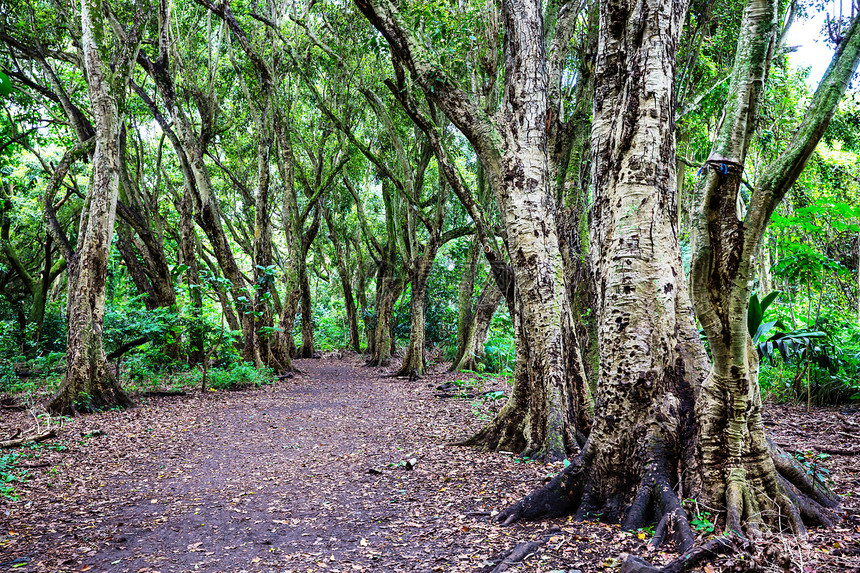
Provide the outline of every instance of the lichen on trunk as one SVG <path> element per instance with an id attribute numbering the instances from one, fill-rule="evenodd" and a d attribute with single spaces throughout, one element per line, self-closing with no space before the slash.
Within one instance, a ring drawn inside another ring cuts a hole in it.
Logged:
<path id="1" fill-rule="evenodd" d="M 92 178 L 81 214 L 77 246 L 69 266 L 67 310 L 67 337 L 66 374 L 58 393 L 48 404 L 49 411 L 64 414 L 94 411 L 110 407 L 127 407 L 133 404 L 121 388 L 106 359 L 103 344 L 103 336 L 108 258 L 115 220 L 119 181 L 121 111 L 125 87 L 132 62 L 120 59 L 113 68 L 101 58 L 105 31 L 100 2 L 81 1 L 81 45 L 95 124 L 95 149 L 92 156 Z"/>

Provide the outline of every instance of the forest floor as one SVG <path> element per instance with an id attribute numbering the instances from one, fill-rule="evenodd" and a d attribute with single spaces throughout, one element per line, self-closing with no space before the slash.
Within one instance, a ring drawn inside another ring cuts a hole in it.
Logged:
<path id="1" fill-rule="evenodd" d="M 481 400 L 481 392 L 508 389 L 502 380 L 483 380 L 480 388 L 450 383 L 468 376 L 439 372 L 416 381 L 387 377 L 387 371 L 363 367 L 356 356 L 338 359 L 296 361 L 303 373 L 272 385 L 237 392 L 192 392 L 180 397 L 137 397 L 137 408 L 63 420 L 57 439 L 0 453 L 7 475 L 24 474 L 24 481 L 14 484 L 17 501 L 0 496 L 0 571 L 222 572 L 489 571 L 518 543 L 540 539 L 547 542 L 510 571 L 582 573 L 616 571 L 627 552 L 659 563 L 674 555 L 645 548 L 649 532 L 624 532 L 614 525 L 573 522 L 565 518 L 500 527 L 491 516 L 562 469 L 562 464 L 540 464 L 501 453 L 488 453 L 451 445 L 479 428 L 503 401 Z M 808 415 L 803 409 L 769 405 L 767 422 L 777 442 L 802 454 L 816 471 L 826 470 L 848 511 L 848 519 L 830 531 L 812 531 L 806 543 L 789 536 L 771 536 L 758 546 L 779 547 L 786 568 L 803 573 L 860 571 L 860 456 L 818 456 L 816 447 L 860 447 L 860 411 L 855 407 L 817 409 Z M 31 412 L 0 410 L 0 440 L 34 423 Z M 705 572 L 734 570 L 738 559 L 728 558 L 707 566 Z M 783 571 L 775 562 L 761 563 L 763 571 Z M 464 388 L 473 398 L 457 396 Z"/>

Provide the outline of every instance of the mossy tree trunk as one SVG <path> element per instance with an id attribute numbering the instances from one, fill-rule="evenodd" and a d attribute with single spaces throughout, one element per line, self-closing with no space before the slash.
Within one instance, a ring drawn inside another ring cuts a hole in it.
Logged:
<path id="1" fill-rule="evenodd" d="M 49 411 L 62 414 L 93 411 L 115 406 L 127 407 L 133 404 L 120 386 L 106 359 L 103 344 L 103 334 L 108 258 L 114 226 L 119 185 L 120 153 L 120 133 L 126 88 L 137 48 L 137 39 L 124 41 L 124 56 L 111 64 L 103 60 L 107 32 L 100 1 L 81 0 L 81 47 L 95 126 L 95 149 L 92 156 L 93 173 L 81 217 L 76 250 L 69 266 L 67 313 L 68 334 L 65 378 L 57 394 L 48 405 Z"/>
<path id="2" fill-rule="evenodd" d="M 828 525 L 834 517 L 827 511 L 837 500 L 764 436 L 755 354 L 745 327 L 750 261 L 772 209 L 802 169 L 857 64 L 856 22 L 840 45 L 835 62 L 810 105 L 812 111 L 784 155 L 766 173 L 743 221 L 735 211 L 741 163 L 751 131 L 773 41 L 775 8 L 754 0 L 747 7 L 726 118 L 715 149 L 734 152 L 711 157 L 701 186 L 693 277 L 694 298 L 714 352 L 714 364 L 709 374 L 687 300 L 678 250 L 671 92 L 677 36 L 683 10 L 676 4 L 647 3 L 633 7 L 604 0 L 601 4 L 600 44 L 597 64 L 593 130 L 595 203 L 592 214 L 591 246 L 597 272 L 600 360 L 594 427 L 582 452 L 555 480 L 499 514 L 506 521 L 575 512 L 580 518 L 593 512 L 634 529 L 653 519 L 659 520 L 654 539 L 659 543 L 670 535 L 682 551 L 692 547 L 693 536 L 675 490 L 720 510 L 727 530 L 740 533 L 757 529 L 761 521 L 786 516 L 797 531 L 804 531 L 803 521 Z"/>
<path id="3" fill-rule="evenodd" d="M 56 263 L 53 258 L 57 249 L 51 234 L 47 232 L 42 247 L 43 253 L 42 268 L 35 276 L 20 259 L 19 255 L 12 243 L 10 232 L 12 224 L 12 200 L 13 184 L 5 181 L 0 191 L 0 244 L 8 267 L 14 271 L 31 297 L 30 308 L 25 322 L 33 327 L 32 337 L 25 341 L 25 351 L 28 355 L 35 350 L 40 340 L 50 288 L 59 275 L 66 269 L 66 259 L 62 256 Z M 54 200 L 50 196 L 46 200 Z"/>
<path id="4" fill-rule="evenodd" d="M 426 47 L 411 34 L 396 6 L 388 0 L 356 0 L 356 6 L 385 37 L 394 55 L 424 93 L 469 139 L 479 158 L 496 197 L 507 237 L 507 247 L 514 277 L 514 299 L 517 344 L 516 381 L 511 397 L 496 419 L 468 442 L 477 446 L 559 459 L 576 446 L 574 424 L 567 406 L 561 319 L 567 307 L 555 221 L 555 205 L 551 196 L 547 148 L 547 77 L 544 27 L 541 2 L 513 0 L 502 1 L 502 26 L 504 30 L 505 89 L 499 113 L 489 114 L 434 62 Z M 455 167 L 449 161 L 438 136 L 430 139 L 437 159 L 461 201 L 467 196 Z M 482 215 L 469 208 L 473 219 Z"/>
<path id="5" fill-rule="evenodd" d="M 796 533 L 805 533 L 805 523 L 829 525 L 835 518 L 827 509 L 837 505 L 838 499 L 793 464 L 790 458 L 768 441 L 761 418 L 761 397 L 758 382 L 758 357 L 747 329 L 747 314 L 755 263 L 770 216 L 799 176 L 832 117 L 860 61 L 860 17 L 854 21 L 839 44 L 831 64 L 814 95 L 806 115 L 785 152 L 767 168 L 754 187 L 746 214 L 738 212 L 737 203 L 747 152 L 755 128 L 776 40 L 777 3 L 769 0 L 751 0 L 746 7 L 723 120 L 695 191 L 694 242 L 691 283 L 694 303 L 711 348 L 713 363 L 696 407 L 704 502 L 714 507 L 725 507 L 725 529 L 737 532 L 756 530 L 762 521 L 778 524 L 780 515 L 787 517 Z"/>

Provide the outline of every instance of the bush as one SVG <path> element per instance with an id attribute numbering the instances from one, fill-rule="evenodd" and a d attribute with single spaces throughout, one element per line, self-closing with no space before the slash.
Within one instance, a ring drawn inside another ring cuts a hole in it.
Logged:
<path id="1" fill-rule="evenodd" d="M 257 368 L 250 362 L 236 362 L 228 367 L 210 369 L 207 374 L 207 387 L 217 390 L 234 390 L 260 386 L 264 384 L 270 384 L 274 382 L 274 371 L 270 368 Z M 191 378 L 195 385 L 199 385 L 202 380 L 202 372 L 198 370 Z"/>
<path id="2" fill-rule="evenodd" d="M 491 323 L 487 341 L 484 348 L 485 352 L 484 363 L 485 371 L 506 374 L 512 373 L 515 366 L 515 348 L 513 332 L 513 325 L 507 310 L 499 311 L 493 318 Z"/>

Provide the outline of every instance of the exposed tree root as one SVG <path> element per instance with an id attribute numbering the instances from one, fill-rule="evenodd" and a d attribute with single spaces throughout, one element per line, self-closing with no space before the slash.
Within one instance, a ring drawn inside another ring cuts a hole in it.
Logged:
<path id="1" fill-rule="evenodd" d="M 746 540 L 745 536 L 757 537 L 766 517 L 769 524 L 779 529 L 789 528 L 801 537 L 805 536 L 807 525 L 833 526 L 839 519 L 831 510 L 839 505 L 839 498 L 815 477 L 810 477 L 803 466 L 779 447 L 769 442 L 770 451 L 777 473 L 768 504 L 771 510 L 765 513 L 760 507 L 761 493 L 751 486 L 743 468 L 731 469 L 726 479 L 725 502 L 725 530 L 729 535 L 719 543 L 709 542 L 700 548 L 693 549 L 695 539 L 687 516 L 673 485 L 679 480 L 673 462 L 677 457 L 653 432 L 649 438 L 648 459 L 643 470 L 643 475 L 629 505 L 623 512 L 622 527 L 630 531 L 657 522 L 651 543 L 655 548 L 671 540 L 689 564 L 716 550 L 726 552 L 735 539 Z M 591 462 L 595 447 L 589 442 L 567 468 L 544 486 L 499 513 L 496 519 L 507 526 L 521 519 L 531 520 L 574 514 L 577 519 L 586 518 L 589 514 L 606 511 L 606 502 L 598 499 L 597 487 L 590 484 Z M 683 571 L 682 562 L 678 561 L 669 571 Z"/>
<path id="2" fill-rule="evenodd" d="M 373 356 L 365 362 L 365 366 L 370 367 L 386 367 L 390 365 L 391 359 L 390 357 L 379 357 Z"/>
<path id="3" fill-rule="evenodd" d="M 545 486 L 528 495 L 519 501 L 501 511 L 495 518 L 504 525 L 509 525 L 521 519 L 531 520 L 566 515 L 571 513 L 584 505 L 580 503 L 583 497 L 586 481 L 588 465 L 590 461 L 589 449 L 585 449 L 573 459 L 568 467 L 562 472 L 556 476 Z"/>
<path id="4" fill-rule="evenodd" d="M 545 535 L 537 540 L 519 543 L 511 550 L 504 554 L 499 563 L 491 571 L 491 573 L 502 573 L 523 560 L 533 553 L 553 536 L 559 533 L 559 529 L 552 529 Z"/>
<path id="5" fill-rule="evenodd" d="M 749 542 L 735 535 L 729 535 L 712 539 L 700 546 L 687 550 L 680 556 L 661 568 L 653 566 L 641 558 L 634 556 L 629 556 L 622 565 L 620 573 L 682 573 L 694 567 L 719 555 L 741 550 L 745 551 L 748 547 Z"/>
<path id="6" fill-rule="evenodd" d="M 417 367 L 412 366 L 411 361 L 405 361 L 403 366 L 392 375 L 396 377 L 408 378 L 409 381 L 414 381 L 419 379 L 423 373 L 424 370 L 422 366 L 420 373 Z"/>
<path id="7" fill-rule="evenodd" d="M 492 573 L 501 573 L 505 571 L 510 567 L 518 563 L 534 552 L 543 543 L 539 541 L 521 543 L 505 555 L 501 562 L 492 570 Z"/>
<path id="8" fill-rule="evenodd" d="M 118 407 L 123 409 L 133 407 L 134 403 L 115 382 L 99 384 L 88 393 L 73 394 L 71 387 L 61 388 L 60 393 L 51 400 L 46 407 L 47 411 L 53 414 L 71 416 L 98 412 L 109 408 Z"/>
<path id="9" fill-rule="evenodd" d="M 479 432 L 455 445 L 474 447 L 486 451 L 506 451 L 521 454 L 526 447 L 526 441 L 524 435 L 524 423 L 514 423 L 512 416 L 506 416 L 504 410 L 498 414 L 494 420 L 482 428 Z"/>
<path id="10" fill-rule="evenodd" d="M 822 453 L 847 456 L 853 456 L 860 455 L 860 448 L 850 448 L 828 447 L 816 447 L 817 450 Z"/>
<path id="11" fill-rule="evenodd" d="M 778 473 L 787 481 L 812 500 L 825 508 L 836 508 L 840 502 L 839 497 L 827 488 L 817 475 L 810 477 L 803 466 L 792 456 L 768 439 L 768 444 L 772 458 Z"/>
<path id="12" fill-rule="evenodd" d="M 694 537 L 687 516 L 671 483 L 668 452 L 661 440 L 652 439 L 651 458 L 633 501 L 622 524 L 623 529 L 633 530 L 645 526 L 648 510 L 652 509 L 659 520 L 652 543 L 655 547 L 661 545 L 670 535 L 679 551 L 686 551 L 693 547 Z"/>

